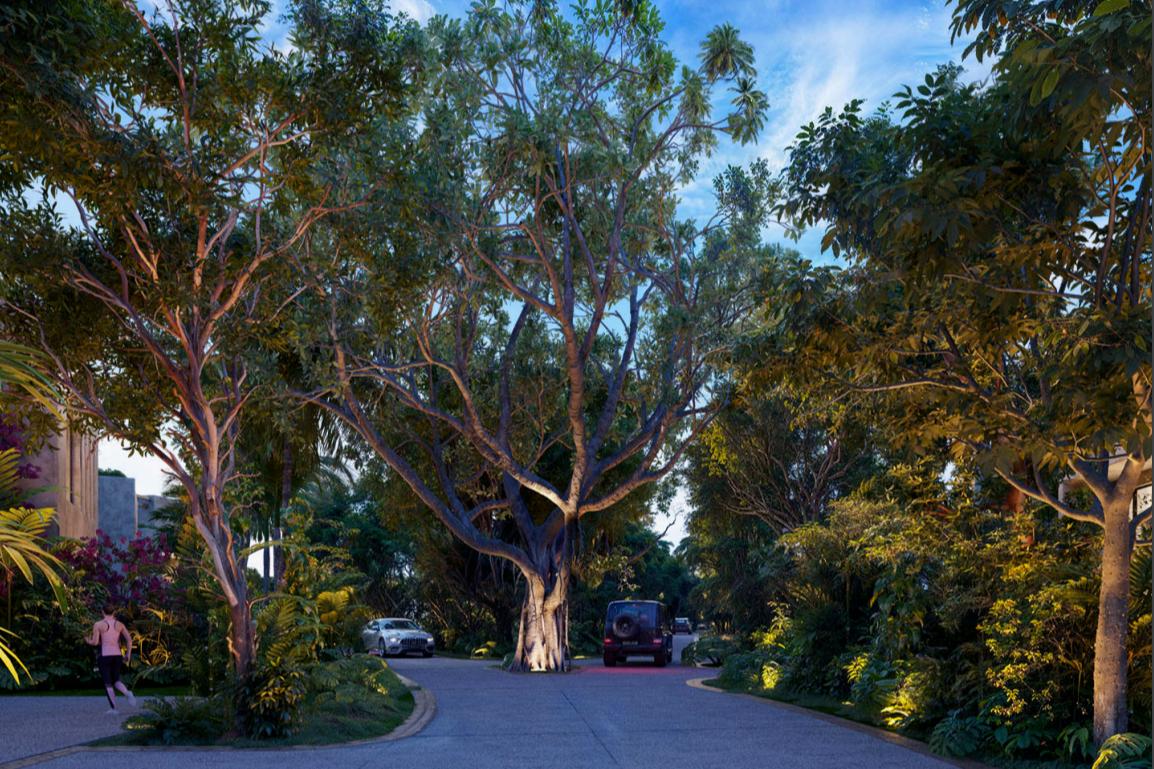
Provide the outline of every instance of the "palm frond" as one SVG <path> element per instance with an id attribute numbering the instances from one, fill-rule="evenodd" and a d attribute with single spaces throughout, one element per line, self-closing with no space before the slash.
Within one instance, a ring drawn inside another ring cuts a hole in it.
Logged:
<path id="1" fill-rule="evenodd" d="M 61 401 L 61 397 L 51 381 L 42 371 L 47 360 L 40 352 L 16 343 L 0 340 L 0 384 L 23 392 L 26 396 L 46 410 L 55 415 L 62 418 L 58 405 Z"/>
<path id="2" fill-rule="evenodd" d="M 9 673 L 14 681 L 19 685 L 20 679 L 20 675 L 19 671 L 23 671 L 24 675 L 31 677 L 29 670 L 11 648 L 4 641 L 2 636 L 9 636 L 15 638 L 15 634 L 0 626 L 0 662 Z"/>

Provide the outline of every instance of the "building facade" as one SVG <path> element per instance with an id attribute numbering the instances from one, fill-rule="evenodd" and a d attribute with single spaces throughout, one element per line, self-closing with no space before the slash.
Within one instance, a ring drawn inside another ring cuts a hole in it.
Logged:
<path id="1" fill-rule="evenodd" d="M 26 483 L 29 488 L 44 489 L 28 500 L 33 506 L 54 508 L 56 517 L 51 533 L 74 538 L 93 537 L 99 525 L 98 451 L 96 438 L 65 426 L 57 434 L 48 438 L 40 452 L 28 460 L 39 468 L 39 477 Z"/>

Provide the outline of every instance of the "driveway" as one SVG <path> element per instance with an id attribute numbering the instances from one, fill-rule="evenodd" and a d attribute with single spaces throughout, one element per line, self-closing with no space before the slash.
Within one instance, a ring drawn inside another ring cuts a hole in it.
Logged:
<path id="1" fill-rule="evenodd" d="M 436 694 L 437 715 L 422 733 L 396 742 L 315 750 L 220 752 L 188 750 L 73 753 L 37 765 L 56 768 L 114 766 L 120 769 L 194 768 L 301 769 L 327 765 L 346 767 L 419 767 L 423 769 L 572 769 L 620 767 L 643 769 L 907 769 L 947 769 L 953 765 L 862 731 L 771 702 L 689 687 L 685 682 L 709 672 L 675 665 L 660 670 L 639 662 L 608 669 L 595 662 L 581 663 L 572 675 L 511 675 L 492 668 L 491 663 L 439 658 L 392 660 L 395 669 Z M 0 698 L 0 743 L 7 743 L 14 720 L 9 706 L 14 698 Z M 31 728 L 53 728 L 43 721 Z"/>

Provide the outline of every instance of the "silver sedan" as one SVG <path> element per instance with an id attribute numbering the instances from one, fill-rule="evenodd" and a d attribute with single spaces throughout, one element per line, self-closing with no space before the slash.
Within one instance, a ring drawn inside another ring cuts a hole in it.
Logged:
<path id="1" fill-rule="evenodd" d="M 362 641 L 366 651 L 376 651 L 382 656 L 418 653 L 425 657 L 431 657 L 435 649 L 435 643 L 432 635 L 425 631 L 411 619 L 403 618 L 380 618 L 370 621 L 362 630 Z"/>

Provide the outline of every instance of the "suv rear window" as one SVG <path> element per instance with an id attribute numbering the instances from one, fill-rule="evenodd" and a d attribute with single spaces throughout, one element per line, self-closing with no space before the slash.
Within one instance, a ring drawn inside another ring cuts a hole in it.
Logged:
<path id="1" fill-rule="evenodd" d="M 606 619 L 611 624 L 620 614 L 629 613 L 637 616 L 641 624 L 653 627 L 659 624 L 657 620 L 658 605 L 651 603 L 616 603 L 609 606 Z"/>

